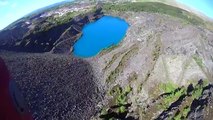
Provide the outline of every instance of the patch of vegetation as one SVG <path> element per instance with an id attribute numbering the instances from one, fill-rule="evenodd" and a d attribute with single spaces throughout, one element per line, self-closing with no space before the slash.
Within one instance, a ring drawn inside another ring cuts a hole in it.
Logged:
<path id="1" fill-rule="evenodd" d="M 112 65 L 117 59 L 119 57 L 124 53 L 127 51 L 125 50 L 120 52 L 119 52 L 113 55 L 112 59 L 108 62 L 104 69 L 103 68 L 104 71 L 111 67 Z M 114 48 L 113 47 L 113 49 L 114 49 Z"/>
<path id="2" fill-rule="evenodd" d="M 119 74 L 123 72 L 123 70 L 125 67 L 130 58 L 137 52 L 139 48 L 137 46 L 133 45 L 133 48 L 132 46 L 129 52 L 128 50 L 127 54 L 126 52 L 119 63 L 119 65 L 114 69 L 116 70 L 112 71 L 106 80 L 107 83 L 110 83 L 115 81 L 119 75 Z"/>
<path id="3" fill-rule="evenodd" d="M 191 84 L 187 87 L 185 86 L 181 87 L 181 88 L 174 84 L 175 83 L 170 82 L 166 84 L 162 84 L 158 87 L 164 91 L 164 93 L 159 96 L 149 105 L 148 106 L 150 107 L 146 107 L 147 109 L 143 115 L 141 116 L 144 118 L 149 119 L 153 118 L 153 117 L 158 111 L 163 110 L 163 112 L 159 115 L 167 115 L 169 119 L 174 120 L 178 120 L 187 119 L 187 117 L 191 109 L 190 105 L 191 106 L 194 100 L 199 99 L 202 95 L 203 89 L 208 85 L 208 81 L 206 80 L 202 80 L 201 78 L 196 85 Z M 169 114 L 172 112 L 174 114 Z"/>
<path id="4" fill-rule="evenodd" d="M 114 101 L 111 105 L 109 109 L 108 110 L 104 107 L 102 108 L 100 118 L 106 119 L 109 120 L 107 119 L 112 119 L 125 118 L 125 116 L 126 116 L 128 112 L 128 108 L 130 105 L 127 100 L 129 99 L 127 98 L 128 94 L 132 91 L 132 89 L 129 85 L 124 88 L 123 88 L 118 85 L 117 85 L 113 87 L 109 94 L 113 97 L 113 100 L 111 101 Z"/>
<path id="5" fill-rule="evenodd" d="M 173 91 L 179 87 L 171 81 L 167 82 L 169 83 L 161 83 L 159 86 L 160 89 L 164 91 L 164 93 L 169 93 Z"/>
<path id="6" fill-rule="evenodd" d="M 153 61 L 155 61 L 159 58 L 160 54 L 161 47 L 159 46 L 161 45 L 155 45 L 155 49 L 154 49 L 152 54 L 153 58 Z"/>
<path id="7" fill-rule="evenodd" d="M 198 87 L 193 91 L 192 95 L 193 99 L 197 99 L 202 95 L 203 89 L 200 85 L 199 87 Z"/>
<path id="8" fill-rule="evenodd" d="M 199 67 L 202 68 L 204 67 L 204 64 L 202 58 L 198 57 L 200 56 L 194 55 L 193 58 Z"/>
<path id="9" fill-rule="evenodd" d="M 159 89 L 162 90 L 165 95 L 161 101 L 161 102 L 158 106 L 158 108 L 165 109 L 167 109 L 170 105 L 172 103 L 177 100 L 180 96 L 186 93 L 186 88 L 184 87 L 179 88 L 178 85 L 177 85 L 171 81 L 167 82 L 169 83 L 163 83 L 159 84 Z"/>
<path id="10" fill-rule="evenodd" d="M 187 106 L 182 110 L 184 111 L 178 111 L 174 117 L 173 119 L 176 120 L 186 119 L 189 112 L 190 112 L 190 108 L 191 107 Z"/>
<path id="11" fill-rule="evenodd" d="M 111 4 L 110 3 L 104 4 L 103 9 L 106 11 L 121 11 L 123 12 L 128 11 L 139 12 L 143 11 L 144 12 L 148 12 L 164 14 L 169 15 L 171 16 L 180 18 L 194 25 L 199 26 L 199 25 L 203 26 L 205 24 L 204 20 L 191 13 L 179 8 L 168 5 L 162 3 L 156 2 L 126 2 L 128 3 Z"/>
<path id="12" fill-rule="evenodd" d="M 157 41 L 155 42 L 155 46 L 152 52 L 152 55 L 153 59 L 152 57 L 153 61 L 157 61 L 157 60 L 159 57 L 161 53 L 161 45 L 162 47 L 161 43 L 161 39 L 159 33 L 157 36 Z"/>
<path id="13" fill-rule="evenodd" d="M 99 53 L 100 55 L 101 56 L 111 52 L 112 51 L 117 48 L 118 48 L 119 45 L 111 45 L 111 46 L 104 49 Z"/>
<path id="14" fill-rule="evenodd" d="M 183 114 L 182 114 L 185 119 L 190 111 L 190 107 L 188 106 L 186 106 L 183 111 Z"/>
<path id="15" fill-rule="evenodd" d="M 178 99 L 181 95 L 185 94 L 186 90 L 183 86 L 182 89 L 181 87 L 178 91 L 178 88 L 174 90 L 171 92 L 170 93 L 170 94 L 163 99 L 161 104 L 162 105 L 158 106 L 164 109 L 168 109 L 168 108 L 170 105 L 172 103 Z"/>
<path id="16" fill-rule="evenodd" d="M 208 81 L 206 80 L 200 80 L 199 82 L 195 87 L 192 93 L 192 98 L 195 99 L 200 99 L 198 98 L 202 95 L 203 89 L 208 83 Z"/>

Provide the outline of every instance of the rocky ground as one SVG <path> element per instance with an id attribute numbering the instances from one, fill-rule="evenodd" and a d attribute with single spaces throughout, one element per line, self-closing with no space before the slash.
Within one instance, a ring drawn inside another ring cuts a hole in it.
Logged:
<path id="1" fill-rule="evenodd" d="M 15 53 L 11 52 L 1 51 L 0 54 L 5 61 L 11 73 L 12 78 L 16 81 L 26 100 L 29 101 L 29 106 L 35 120 L 45 120 L 43 119 L 52 120 L 61 120 L 74 119 L 72 120 L 89 119 L 96 111 L 96 104 L 100 101 L 101 95 L 97 84 L 96 79 L 89 63 L 84 60 L 74 58 L 70 56 L 64 55 L 42 54 L 33 54 Z"/>
<path id="2" fill-rule="evenodd" d="M 213 27 L 206 22 L 184 11 L 176 9 L 171 9 L 170 7 L 162 5 L 165 10 L 158 8 L 159 3 L 155 4 L 146 4 L 144 9 L 140 9 L 143 7 L 131 4 L 125 3 L 123 4 L 116 4 L 98 5 L 98 8 L 103 7 L 102 11 L 91 14 L 84 17 L 77 17 L 73 19 L 78 21 L 77 27 L 72 25 L 66 29 L 55 40 L 51 50 L 45 53 L 21 53 L 1 51 L 0 56 L 4 58 L 15 80 L 29 103 L 32 112 L 35 119 L 73 119 L 77 120 L 86 119 L 113 119 L 132 120 L 137 119 L 144 120 L 157 119 L 155 120 L 174 119 L 176 120 L 185 119 L 211 120 L 212 116 L 210 113 L 213 111 L 212 101 L 213 63 Z M 81 36 L 80 32 L 75 33 L 76 28 L 84 25 L 85 17 L 87 22 L 92 18 L 98 19 L 102 16 L 102 12 L 106 15 L 116 16 L 126 20 L 130 26 L 125 37 L 121 43 L 104 50 L 94 57 L 90 58 L 76 58 L 71 54 L 72 50 L 72 46 L 77 38 Z M 48 30 L 45 34 L 49 34 Z"/>
<path id="3" fill-rule="evenodd" d="M 212 83 L 213 78 L 213 68 L 212 53 L 213 47 L 211 44 L 213 40 L 213 32 L 209 29 L 186 23 L 186 21 L 178 18 L 160 14 L 137 12 L 118 12 L 112 11 L 107 14 L 114 16 L 118 16 L 126 20 L 130 25 L 130 27 L 125 38 L 119 45 L 101 53 L 96 57 L 88 60 L 102 76 L 98 78 L 106 88 L 107 93 L 102 104 L 101 115 L 104 118 L 108 118 L 131 119 L 127 117 L 138 119 L 167 119 L 171 118 L 176 119 L 204 119 L 212 115 L 210 114 L 205 114 L 207 109 L 211 111 L 212 107 L 209 102 L 213 98 L 211 94 L 212 86 L 207 84 L 197 88 L 197 83 L 199 80 Z M 194 88 L 192 93 L 186 93 L 187 89 L 190 83 L 194 84 Z M 204 98 L 207 102 L 202 106 L 201 98 Z M 125 89 L 129 89 L 129 91 L 125 93 Z M 197 106 L 193 104 L 201 104 Z M 199 109 L 199 113 L 195 110 Z M 126 115 L 122 116 L 124 112 Z M 163 95 L 162 99 L 159 98 Z"/>

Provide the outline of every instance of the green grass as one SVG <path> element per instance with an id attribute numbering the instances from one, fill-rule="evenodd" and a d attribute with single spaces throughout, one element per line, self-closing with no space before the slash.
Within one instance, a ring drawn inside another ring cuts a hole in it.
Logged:
<path id="1" fill-rule="evenodd" d="M 131 85 L 129 85 L 124 88 L 122 88 L 118 85 L 115 86 L 115 88 L 114 86 L 110 92 L 110 95 L 114 97 L 115 101 L 116 106 L 117 105 L 122 105 L 120 106 L 127 104 L 127 96 L 132 90 L 133 89 L 129 86 Z"/>
<path id="2" fill-rule="evenodd" d="M 190 111 L 190 107 L 188 106 L 186 106 L 183 111 L 183 116 L 185 119 Z"/>
<path id="3" fill-rule="evenodd" d="M 129 85 L 127 86 L 123 89 L 120 87 L 116 90 L 113 96 L 116 102 L 115 104 L 119 106 L 121 107 L 119 107 L 117 112 L 119 113 L 123 113 L 127 111 L 127 108 L 123 105 L 125 105 L 129 102 L 126 100 L 128 100 L 127 96 L 132 90 L 132 89 Z"/>
<path id="4" fill-rule="evenodd" d="M 167 82 L 169 83 L 163 83 L 159 85 L 160 90 L 163 90 L 163 93 L 170 93 L 169 95 L 164 97 L 162 100 L 162 105 L 161 103 L 158 107 L 162 109 L 167 109 L 170 105 L 172 103 L 178 99 L 181 95 L 185 94 L 186 90 L 186 88 L 184 87 L 180 88 L 180 90 L 176 91 L 174 91 L 178 89 L 178 86 L 171 81 Z"/>
<path id="5" fill-rule="evenodd" d="M 164 93 L 169 93 L 173 91 L 177 88 L 179 87 L 171 81 L 168 81 L 168 83 L 161 83 L 159 86 L 160 89 L 163 90 Z"/>
<path id="6" fill-rule="evenodd" d="M 188 106 L 187 106 L 182 110 L 184 111 L 178 111 L 180 112 L 176 115 L 175 115 L 173 119 L 176 120 L 187 119 L 187 116 L 190 111 L 190 107 Z"/>
<path id="7" fill-rule="evenodd" d="M 181 120 L 181 116 L 182 118 L 181 114 L 179 114 L 175 116 L 174 119 L 175 120 Z"/>
<path id="8" fill-rule="evenodd" d="M 205 25 L 205 24 L 204 20 L 200 18 L 195 15 L 184 10 L 179 8 L 167 5 L 162 3 L 150 2 L 125 2 L 127 3 L 113 4 L 109 4 L 111 3 L 104 4 L 103 9 L 104 10 L 107 12 L 110 11 L 119 11 L 123 12 L 128 11 L 139 12 L 143 11 L 144 12 L 148 12 L 164 14 L 169 15 L 171 16 L 180 18 L 194 25 L 198 26 L 202 25 L 201 26 Z"/>
<path id="9" fill-rule="evenodd" d="M 208 82 L 207 80 L 203 80 L 203 84 L 201 85 L 196 85 L 194 91 L 192 93 L 192 98 L 195 99 L 199 99 L 200 96 L 202 96 L 202 94 L 204 86 L 205 86 L 209 83 Z"/>
<path id="10" fill-rule="evenodd" d="M 198 99 L 202 94 L 203 88 L 202 87 L 198 87 L 193 91 L 192 96 L 194 99 Z"/>
<path id="11" fill-rule="evenodd" d="M 185 94 L 186 90 L 185 88 L 180 88 L 182 89 L 176 92 L 174 91 L 173 90 L 171 94 L 167 96 L 163 99 L 162 104 L 160 107 L 164 109 L 167 109 L 170 105 L 172 103 L 178 99 L 181 95 Z"/>

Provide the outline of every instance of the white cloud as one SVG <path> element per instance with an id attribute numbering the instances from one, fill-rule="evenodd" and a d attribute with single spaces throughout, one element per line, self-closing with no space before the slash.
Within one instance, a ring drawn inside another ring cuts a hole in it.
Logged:
<path id="1" fill-rule="evenodd" d="M 9 1 L 4 0 L 0 0 L 0 6 L 5 6 L 9 4 Z"/>

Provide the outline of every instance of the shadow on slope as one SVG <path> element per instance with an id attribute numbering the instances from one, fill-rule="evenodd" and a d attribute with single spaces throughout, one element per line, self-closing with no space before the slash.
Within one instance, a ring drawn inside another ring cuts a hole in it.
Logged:
<path id="1" fill-rule="evenodd" d="M 46 120 L 58 119 L 62 120 L 67 119 L 88 119 L 95 113 L 95 109 L 96 104 L 100 99 L 100 93 L 98 87 L 95 83 L 95 78 L 92 71 L 91 66 L 86 62 L 82 60 L 72 58 L 69 56 L 60 55 L 42 54 L 5 53 L 0 53 L 3 58 L 8 66 L 13 78 L 17 83 L 23 93 L 26 100 L 29 101 L 29 105 L 33 114 L 34 119 L 48 119 Z"/>

